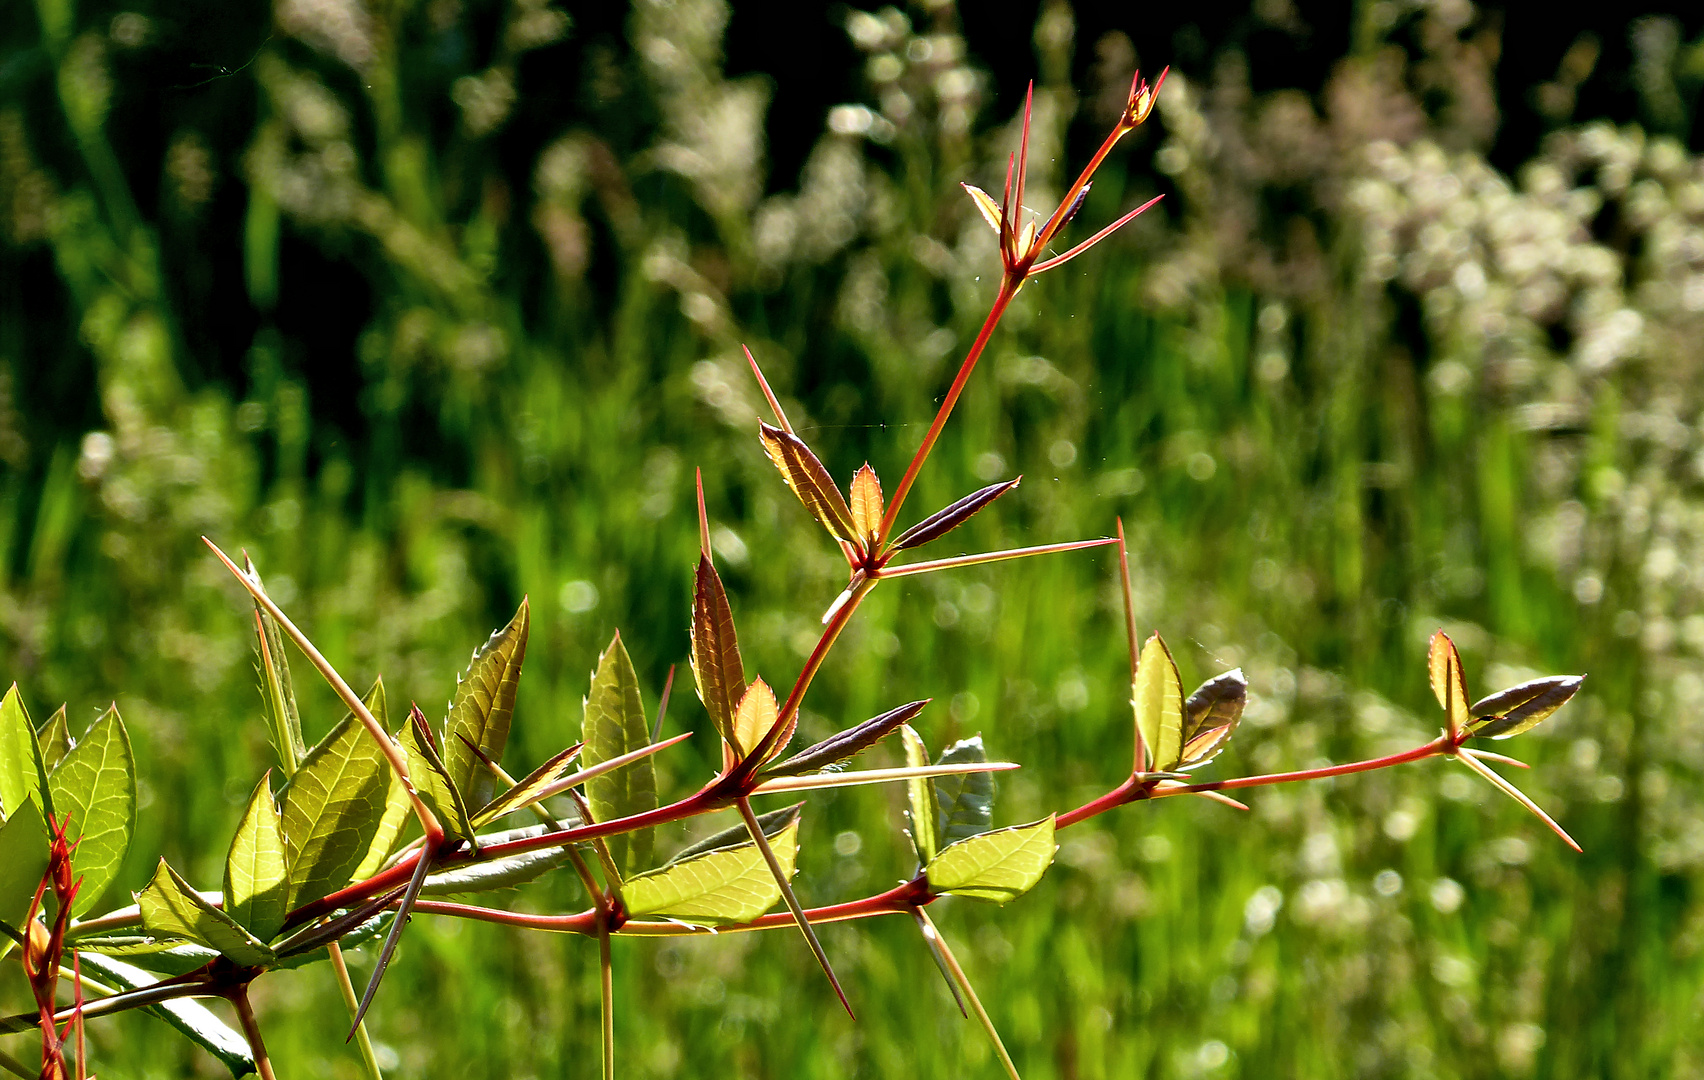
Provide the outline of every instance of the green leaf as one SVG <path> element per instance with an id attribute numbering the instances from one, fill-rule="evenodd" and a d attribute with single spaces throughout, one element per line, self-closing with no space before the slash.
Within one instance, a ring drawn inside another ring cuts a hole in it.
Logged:
<path id="1" fill-rule="evenodd" d="M 286 779 L 293 773 L 306 754 L 299 713 L 284 645 L 284 637 L 278 624 L 257 600 L 254 605 L 256 620 L 256 668 L 270 739 L 279 757 Z M 245 559 L 247 573 L 258 583 L 260 578 L 251 561 Z"/>
<path id="2" fill-rule="evenodd" d="M 1461 660 L 1458 651 L 1449 637 L 1440 629 L 1432 635 L 1429 651 L 1429 673 L 1431 685 L 1438 702 L 1445 710 L 1448 733 L 1453 740 L 1465 727 L 1470 719 Z"/>
<path id="3" fill-rule="evenodd" d="M 1144 644 L 1133 686 L 1133 703 L 1136 724 L 1150 753 L 1149 771 L 1172 771 L 1181 759 L 1182 698 L 1180 678 L 1170 653 L 1157 632 Z"/>
<path id="4" fill-rule="evenodd" d="M 230 1072 L 234 1079 L 256 1071 L 256 1064 L 245 1038 L 225 1024 L 201 1003 L 188 999 L 174 999 L 142 1010 L 169 1024 L 218 1059 Z M 103 981 L 112 983 L 125 990 L 136 990 L 154 984 L 157 980 L 150 972 L 115 959 L 95 953 L 81 953 L 82 965 Z"/>
<path id="5" fill-rule="evenodd" d="M 691 663 L 698 693 L 717 731 L 730 745 L 734 745 L 733 731 L 736 707 L 745 691 L 745 681 L 732 614 L 723 586 L 708 556 L 702 555 L 696 573 L 691 631 Z"/>
<path id="6" fill-rule="evenodd" d="M 306 756 L 281 793 L 281 820 L 289 874 L 287 911 L 319 899 L 348 883 L 370 846 L 384 814 L 389 765 L 379 747 L 352 713 L 346 715 Z"/>
<path id="7" fill-rule="evenodd" d="M 543 848 L 497 859 L 472 863 L 429 875 L 420 890 L 420 895 L 438 895 L 468 893 L 518 887 L 569 861 L 572 845 L 565 844 L 555 847 Z M 480 836 L 480 846 L 502 843 L 538 835 L 546 831 L 546 827 L 541 825 Z"/>
<path id="8" fill-rule="evenodd" d="M 925 865 L 934 857 L 940 846 L 938 835 L 938 807 L 935 790 L 928 777 L 915 777 L 907 780 L 908 810 L 911 837 L 921 865 Z M 901 726 L 900 730 L 908 767 L 922 767 L 929 763 L 926 746 L 917 732 L 907 724 Z"/>
<path id="9" fill-rule="evenodd" d="M 28 800 L 33 799 L 39 805 L 42 801 L 43 771 L 40 761 L 40 753 L 33 728 L 15 682 L 0 700 L 0 821 L 5 820 Z"/>
<path id="10" fill-rule="evenodd" d="M 49 860 L 49 838 L 42 813 L 34 800 L 28 800 L 0 826 L 0 921 L 15 929 L 21 929 L 30 905 L 47 869 Z M 0 938 L 0 957 L 5 954 L 10 938 Z"/>
<path id="11" fill-rule="evenodd" d="M 938 846 L 944 846 L 990 830 L 994 795 L 994 781 L 991 773 L 981 772 L 928 778 L 933 787 L 937 809 L 936 842 Z M 987 762 L 987 755 L 980 735 L 957 742 L 942 752 L 936 763 L 940 765 Z"/>
<path id="12" fill-rule="evenodd" d="M 710 925 L 748 921 L 768 910 L 780 897 L 779 887 L 755 842 L 697 855 L 629 879 L 623 886 L 623 898 L 630 915 L 656 915 Z M 792 874 L 796 857 L 798 825 L 796 819 L 772 840 L 771 847 L 787 876 Z"/>
<path id="13" fill-rule="evenodd" d="M 649 745 L 648 721 L 642 706 L 636 673 L 618 632 L 600 658 L 584 705 L 582 767 L 589 768 Z M 658 803 L 653 759 L 649 756 L 586 781 L 585 789 L 594 821 L 608 821 L 657 808 Z M 607 837 L 606 843 L 619 873 L 626 875 L 649 866 L 653 842 L 651 829 Z"/>
<path id="14" fill-rule="evenodd" d="M 406 787 L 393 768 L 385 768 L 387 782 L 384 811 L 377 829 L 360 864 L 352 874 L 351 879 L 357 881 L 365 879 L 378 871 L 390 854 L 412 812 L 412 804 Z M 385 691 L 382 678 L 377 678 L 363 702 L 384 730 L 389 730 Z"/>
<path id="15" fill-rule="evenodd" d="M 236 964 L 247 967 L 268 965 L 274 958 L 272 950 L 245 930 L 229 915 L 209 902 L 190 886 L 162 858 L 152 880 L 137 897 L 143 925 L 152 934 L 183 938 L 213 948 Z"/>
<path id="16" fill-rule="evenodd" d="M 234 921 L 263 942 L 272 938 L 283 925 L 287 911 L 288 871 L 279 813 L 270 788 L 269 770 L 260 780 L 228 851 L 223 885 L 225 910 Z"/>
<path id="17" fill-rule="evenodd" d="M 418 707 L 414 707 L 404 726 L 400 741 L 408 760 L 410 777 L 418 793 L 442 824 L 447 837 L 470 841 L 474 834 L 464 800 L 452 782 L 433 743 L 430 729 Z"/>
<path id="18" fill-rule="evenodd" d="M 35 734 L 40 750 L 44 772 L 51 772 L 75 744 L 71 737 L 66 717 L 66 707 L 62 704 Z"/>
<path id="19" fill-rule="evenodd" d="M 494 799 L 472 817 L 472 824 L 478 828 L 534 803 L 542 792 L 566 774 L 579 758 L 584 744 L 576 744 L 558 753 Z"/>
<path id="20" fill-rule="evenodd" d="M 460 677 L 444 729 L 442 756 L 447 774 L 468 805 L 485 805 L 495 791 L 495 780 L 473 748 L 494 762 L 500 762 L 508 740 L 530 625 L 529 603 L 524 598 L 509 624 L 495 632 L 474 654 L 469 669 Z"/>
<path id="21" fill-rule="evenodd" d="M 1247 699 L 1247 682 L 1240 668 L 1219 675 L 1202 684 L 1183 704 L 1182 748 L 1177 769 L 1191 769 L 1211 762 L 1229 741 L 1241 719 Z"/>
<path id="22" fill-rule="evenodd" d="M 666 865 L 672 865 L 711 851 L 740 846 L 751 843 L 749 828 L 742 822 L 706 837 L 682 850 L 670 859 Z M 760 815 L 757 820 L 766 838 L 773 838 L 798 819 L 804 803 L 799 803 Z"/>
<path id="23" fill-rule="evenodd" d="M 61 760 L 49 778 L 50 801 L 60 819 L 68 819 L 67 837 L 78 838 L 73 860 L 74 871 L 84 879 L 72 908 L 72 916 L 80 916 L 95 906 L 120 869 L 133 836 L 135 819 L 135 765 L 130 743 L 116 707 L 111 707 Z"/>
<path id="24" fill-rule="evenodd" d="M 1040 821 L 980 834 L 955 843 L 943 849 L 928 865 L 925 870 L 930 887 L 937 892 L 1003 903 L 1025 893 L 1037 883 L 1049 867 L 1057 850 L 1054 840 L 1054 815 Z"/>
<path id="25" fill-rule="evenodd" d="M 1475 736 L 1497 739 L 1509 738 L 1530 729 L 1547 718 L 1573 697 L 1583 682 L 1584 676 L 1551 676 L 1527 681 L 1484 698 L 1471 707 L 1470 714 L 1475 718 Z"/>

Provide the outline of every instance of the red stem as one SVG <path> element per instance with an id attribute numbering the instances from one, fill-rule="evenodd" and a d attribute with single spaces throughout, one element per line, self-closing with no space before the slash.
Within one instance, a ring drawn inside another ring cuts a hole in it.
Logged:
<path id="1" fill-rule="evenodd" d="M 928 457 L 996 326 L 1021 284 L 1021 276 L 1014 278 L 1009 272 L 1002 279 L 999 291 L 980 331 L 967 354 L 923 441 L 914 455 L 886 510 L 880 532 L 880 538 L 883 542 L 892 532 L 900 510 L 924 462 Z"/>
<path id="2" fill-rule="evenodd" d="M 598 913 L 595 909 L 569 915 L 551 916 L 501 910 L 450 902 L 421 900 L 414 905 L 417 912 L 451 916 L 526 928 L 592 936 L 598 933 Z M 841 904 L 805 909 L 806 920 L 813 924 L 838 922 L 904 912 L 929 904 L 936 898 L 920 876 L 882 893 Z M 796 924 L 791 911 L 781 911 L 761 916 L 747 922 L 716 926 L 713 931 L 720 933 L 788 927 Z M 671 924 L 670 929 L 686 933 L 710 933 L 710 928 L 699 929 Z M 648 934 L 625 931 L 631 936 L 653 936 Z M 619 935 L 625 932 L 619 927 L 613 927 L 612 932 Z"/>
<path id="3" fill-rule="evenodd" d="M 1163 788 L 1157 786 L 1158 780 L 1144 780 L 1133 775 L 1111 791 L 1071 811 L 1057 816 L 1055 829 L 1068 827 L 1133 801 L 1212 791 L 1221 791 L 1327 778 L 1382 769 L 1452 752 L 1453 748 L 1449 738 L 1441 735 L 1433 741 L 1403 752 L 1378 758 L 1305 770 L 1236 778 Z"/>

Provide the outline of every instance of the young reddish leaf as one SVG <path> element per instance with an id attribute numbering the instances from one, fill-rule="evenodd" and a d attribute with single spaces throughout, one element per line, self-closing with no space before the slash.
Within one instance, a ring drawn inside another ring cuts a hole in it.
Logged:
<path id="1" fill-rule="evenodd" d="M 983 190 L 973 185 L 961 182 L 961 185 L 971 197 L 977 209 L 990 227 L 999 235 L 1001 231 L 1002 213 L 999 204 Z"/>
<path id="2" fill-rule="evenodd" d="M 847 760 L 879 741 L 897 728 L 915 718 L 930 701 L 926 699 L 909 703 L 838 733 L 765 770 L 765 777 L 798 775 L 817 771 Z"/>
<path id="3" fill-rule="evenodd" d="M 859 543 L 866 548 L 873 550 L 880 531 L 884 510 L 882 491 L 879 480 L 872 468 L 866 462 L 854 475 L 850 489 L 851 498 L 850 507 L 853 524 Z"/>
<path id="4" fill-rule="evenodd" d="M 1160 636 L 1155 632 L 1143 646 L 1133 689 L 1133 705 L 1137 729 L 1150 752 L 1148 771 L 1167 772 L 1176 768 L 1182 753 L 1182 698 L 1180 681 L 1174 661 Z"/>
<path id="5" fill-rule="evenodd" d="M 1469 710 L 1477 725 L 1474 731 L 1476 736 L 1498 739 L 1508 738 L 1530 729 L 1547 718 L 1573 697 L 1583 682 L 1584 676 L 1549 676 L 1528 681 L 1488 696 L 1473 705 Z"/>
<path id="6" fill-rule="evenodd" d="M 858 543 L 858 531 L 853 522 L 850 509 L 826 469 L 805 443 L 794 435 L 760 421 L 760 439 L 765 450 L 789 487 L 800 500 L 811 515 L 839 540 L 850 543 Z"/>
<path id="7" fill-rule="evenodd" d="M 1019 477 L 1012 480 L 990 485 L 958 500 L 905 531 L 892 544 L 893 550 L 904 550 L 922 545 L 940 537 L 962 524 L 994 500 L 1018 486 L 1021 481 Z"/>
<path id="8" fill-rule="evenodd" d="M 495 791 L 495 778 L 483 767 L 475 750 L 500 763 L 509 733 L 530 626 L 529 602 L 524 597 L 511 621 L 492 635 L 474 654 L 468 670 L 460 676 L 444 729 L 443 763 L 456 788 L 471 805 L 484 805 Z"/>
<path id="9" fill-rule="evenodd" d="M 736 710 L 733 737 L 736 752 L 743 757 L 751 752 L 778 721 L 778 704 L 774 691 L 759 677 L 748 686 Z M 774 754 L 781 748 L 782 740 L 777 740 L 769 753 Z"/>
<path id="10" fill-rule="evenodd" d="M 1431 686 L 1440 704 L 1445 710 L 1448 733 L 1452 740 L 1458 738 L 1469 722 L 1469 712 L 1461 661 L 1458 651 L 1449 637 L 1441 629 L 1432 635 L 1429 652 L 1429 670 Z"/>
<path id="11" fill-rule="evenodd" d="M 1209 763 L 1227 744 L 1241 719 L 1247 698 L 1247 682 L 1240 668 L 1222 674 L 1207 681 L 1188 698 L 1184 705 L 1181 760 L 1175 768 L 1185 770 Z"/>
<path id="12" fill-rule="evenodd" d="M 745 680 L 731 609 L 724 589 L 707 553 L 701 556 L 696 575 L 691 633 L 691 661 L 699 696 L 719 734 L 731 744 L 737 745 L 734 735 L 736 708 L 745 692 Z"/>

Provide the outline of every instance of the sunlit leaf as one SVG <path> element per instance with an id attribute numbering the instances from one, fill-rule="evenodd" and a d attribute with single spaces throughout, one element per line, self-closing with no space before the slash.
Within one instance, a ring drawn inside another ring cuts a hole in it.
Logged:
<path id="1" fill-rule="evenodd" d="M 668 866 L 708 852 L 753 843 L 747 826 L 742 822 L 704 838 L 683 849 L 668 860 Z M 801 802 L 760 815 L 757 819 L 766 838 L 773 838 L 798 819 L 805 803 Z"/>
<path id="2" fill-rule="evenodd" d="M 272 951 L 237 923 L 232 917 L 210 903 L 191 887 L 162 858 L 153 878 L 137 897 L 143 925 L 150 933 L 187 939 L 215 949 L 240 966 L 262 966 L 270 963 L 274 957 Z"/>
<path id="3" fill-rule="evenodd" d="M 1229 741 L 1241 719 L 1247 699 L 1247 682 L 1240 668 L 1220 674 L 1202 684 L 1184 703 L 1181 759 L 1175 767 L 1180 770 L 1194 768 L 1211 762 Z"/>
<path id="4" fill-rule="evenodd" d="M 1056 850 L 1054 839 L 1054 816 L 1037 822 L 979 834 L 943 848 L 928 864 L 925 871 L 931 888 L 939 892 L 1004 903 L 1026 892 L 1038 882 L 1051 864 Z"/>
<path id="5" fill-rule="evenodd" d="M 66 707 L 62 704 L 36 733 L 37 742 L 40 749 L 43 766 L 47 772 L 51 772 L 71 749 L 74 744 L 66 717 Z"/>
<path id="6" fill-rule="evenodd" d="M 991 827 L 994 792 L 993 775 L 987 772 L 930 777 L 937 809 L 936 844 L 942 848 L 955 842 L 986 831 Z M 988 758 L 982 739 L 979 735 L 959 741 L 943 751 L 935 764 L 943 765 L 986 762 Z"/>
<path id="7" fill-rule="evenodd" d="M 1528 730 L 1546 719 L 1572 698 L 1583 683 L 1584 676 L 1550 676 L 1527 681 L 1484 698 L 1471 707 L 1470 713 L 1476 720 L 1475 736 L 1497 739 L 1508 738 Z"/>
<path id="8" fill-rule="evenodd" d="M 229 1070 L 233 1078 L 256 1072 L 256 1064 L 246 1040 L 198 1001 L 182 998 L 147 1007 L 143 1011 L 163 1020 L 210 1053 Z M 94 953 L 83 953 L 81 959 L 83 966 L 95 976 L 124 990 L 138 990 L 158 981 L 151 973 L 127 963 Z"/>
<path id="9" fill-rule="evenodd" d="M 786 483 L 813 517 L 838 539 L 851 543 L 858 543 L 858 531 L 853 522 L 850 509 L 828 472 L 807 445 L 794 435 L 760 421 L 760 439 L 766 452 L 781 474 Z"/>
<path id="10" fill-rule="evenodd" d="M 946 534 L 965 522 L 990 503 L 1019 485 L 1022 477 L 990 485 L 960 499 L 924 519 L 897 537 L 891 545 L 894 550 L 903 550 L 923 545 Z"/>
<path id="11" fill-rule="evenodd" d="M 928 777 L 915 777 L 906 781 L 908 798 L 908 813 L 911 837 L 919 857 L 920 864 L 927 864 L 940 848 L 938 829 L 939 810 L 934 787 Z M 921 737 L 908 725 L 901 725 L 901 734 L 907 766 L 920 767 L 929 764 L 927 749 Z"/>
<path id="12" fill-rule="evenodd" d="M 269 940 L 282 927 L 288 908 L 288 871 L 279 813 L 270 788 L 269 772 L 261 778 L 234 836 L 227 855 L 223 888 L 225 910 L 237 924 L 246 928 L 261 941 Z"/>
<path id="13" fill-rule="evenodd" d="M 764 770 L 765 777 L 800 775 L 825 769 L 849 759 L 882 739 L 920 714 L 929 700 L 922 700 L 909 703 L 842 731 Z"/>
<path id="14" fill-rule="evenodd" d="M 618 632 L 600 658 L 584 705 L 582 766 L 589 768 L 649 745 L 648 718 L 644 712 L 636 672 Z M 584 785 L 594 821 L 609 821 L 654 809 L 658 804 L 653 758 L 646 757 L 588 780 Z M 649 867 L 654 834 L 649 829 L 607 837 L 606 844 L 617 869 L 624 875 Z"/>
<path id="15" fill-rule="evenodd" d="M 1182 750 L 1182 697 L 1180 680 L 1174 661 L 1160 636 L 1156 632 L 1143 646 L 1133 687 L 1133 703 L 1136 725 L 1151 756 L 1149 770 L 1162 772 L 1176 769 Z"/>
<path id="16" fill-rule="evenodd" d="M 417 792 L 438 819 L 448 837 L 466 841 L 473 836 L 471 819 L 462 796 L 452 782 L 439 754 L 424 716 L 416 705 L 405 722 L 399 739 L 409 764 L 410 778 Z"/>
<path id="17" fill-rule="evenodd" d="M 984 219 L 998 235 L 1001 230 L 1002 213 L 999 204 L 983 190 L 967 183 L 960 183 L 971 197 L 978 210 Z"/>
<path id="18" fill-rule="evenodd" d="M 1458 736 L 1466 727 L 1470 719 L 1463 670 L 1459 653 L 1449 637 L 1441 629 L 1432 635 L 1429 652 L 1429 670 L 1431 686 L 1441 706 L 1445 709 L 1447 728 L 1452 739 Z"/>
<path id="19" fill-rule="evenodd" d="M 33 727 L 15 682 L 0 700 L 0 820 L 5 820 L 29 799 L 42 804 L 42 771 L 39 748 Z"/>
<path id="20" fill-rule="evenodd" d="M 473 863 L 428 875 L 421 889 L 421 895 L 440 895 L 477 892 L 518 887 L 569 861 L 572 845 L 565 844 Z M 504 843 L 542 834 L 547 829 L 541 825 L 483 835 L 479 839 L 481 845 Z"/>
<path id="21" fill-rule="evenodd" d="M 49 839 L 43 815 L 34 799 L 24 802 L 0 827 L 0 921 L 15 929 L 20 928 L 49 863 Z M 10 938 L 0 938 L 0 956 L 5 955 Z"/>
<path id="22" fill-rule="evenodd" d="M 299 714 L 281 629 L 257 599 L 254 604 L 256 622 L 256 666 L 269 735 L 285 771 L 286 779 L 306 754 Z M 251 561 L 245 560 L 247 574 L 257 582 L 260 578 Z"/>
<path id="23" fill-rule="evenodd" d="M 135 768 L 130 742 L 116 708 L 111 706 L 61 761 L 48 779 L 52 807 L 61 820 L 68 819 L 67 836 L 78 839 L 72 866 L 84 881 L 71 908 L 74 918 L 93 908 L 120 869 L 133 836 L 135 820 Z"/>
<path id="24" fill-rule="evenodd" d="M 528 806 L 537 801 L 541 794 L 571 769 L 580 758 L 583 746 L 578 743 L 559 752 L 495 798 L 472 817 L 472 824 L 478 828 Z"/>
<path id="25" fill-rule="evenodd" d="M 769 909 L 780 897 L 780 889 L 755 842 L 700 854 L 631 878 L 622 886 L 625 903 L 630 915 L 656 915 L 711 925 L 751 920 Z M 772 838 L 771 847 L 787 876 L 791 875 L 796 857 L 798 824 L 796 820 Z"/>
<path id="26" fill-rule="evenodd" d="M 365 855 L 384 815 L 389 766 L 382 752 L 353 714 L 347 714 L 306 756 L 281 793 L 281 821 L 289 874 L 288 910 L 319 899 L 348 883 Z"/>
<path id="27" fill-rule="evenodd" d="M 460 677 L 444 729 L 442 753 L 444 766 L 451 780 L 468 805 L 478 806 L 488 802 L 495 790 L 496 781 L 480 760 L 474 748 L 494 762 L 501 762 L 509 734 L 530 626 L 529 604 L 524 598 L 509 624 L 495 632 L 474 654 L 468 670 Z"/>
<path id="28" fill-rule="evenodd" d="M 751 752 L 778 721 L 778 704 L 774 691 L 759 677 L 751 683 L 742 697 L 736 712 L 734 732 L 734 741 L 737 752 L 743 757 Z M 779 744 L 771 748 L 771 754 L 781 748 Z"/>
<path id="29" fill-rule="evenodd" d="M 853 525 L 860 543 L 867 547 L 872 546 L 880 530 L 884 512 L 883 494 L 879 480 L 872 468 L 866 463 L 854 475 L 850 488 L 850 508 Z"/>
<path id="30" fill-rule="evenodd" d="M 360 863 L 351 875 L 351 880 L 361 880 L 378 872 L 394 847 L 412 813 L 412 804 L 406 786 L 394 768 L 386 768 L 385 809 L 372 839 Z M 376 678 L 363 702 L 383 730 L 389 730 L 386 692 L 381 678 Z"/>
<path id="31" fill-rule="evenodd" d="M 732 614 L 723 586 L 708 556 L 700 557 L 696 576 L 691 634 L 691 663 L 699 696 L 719 734 L 732 745 L 735 713 L 746 686 Z"/>

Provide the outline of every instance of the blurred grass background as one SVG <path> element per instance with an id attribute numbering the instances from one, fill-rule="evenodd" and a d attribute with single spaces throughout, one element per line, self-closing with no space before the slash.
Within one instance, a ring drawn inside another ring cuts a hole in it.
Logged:
<path id="1" fill-rule="evenodd" d="M 692 470 L 700 466 L 749 668 L 776 684 L 793 678 L 844 569 L 775 477 L 753 435 L 761 403 L 737 350 L 750 343 L 802 432 L 841 480 L 866 459 L 894 484 L 992 295 L 994 244 L 956 183 L 997 183 L 1027 79 L 1038 80 L 1032 202 L 1043 206 L 1101 138 L 1137 66 L 1174 65 L 1155 117 L 1104 169 L 1079 220 L 1087 231 L 1156 192 L 1167 201 L 1090 255 L 1025 288 L 915 493 L 916 514 L 1017 472 L 1026 482 L 947 545 L 962 551 L 1131 530 L 1140 628 L 1164 631 L 1190 685 L 1235 664 L 1251 676 L 1249 723 L 1212 775 L 1295 767 L 1407 747 L 1434 731 L 1423 641 L 1440 624 L 1460 643 L 1477 693 L 1541 672 L 1590 672 L 1585 694 L 1513 751 L 1536 766 L 1521 780 L 1586 846 L 1578 857 L 1489 789 L 1440 764 L 1255 795 L 1247 818 L 1208 803 L 1135 807 L 1063 834 L 1059 863 L 1034 893 L 1004 910 L 949 900 L 937 908 L 1026 1077 L 1683 1077 L 1704 1074 L 1704 878 L 1704 383 L 1704 20 L 1694 7 L 1597 10 L 1575 23 L 1537 5 L 1368 0 L 1341 9 L 1260 0 L 1133 15 L 1125 5 L 927 0 L 906 9 L 671 0 L 591 7 L 534 0 L 276 0 L 275 4 L 34 2 L 0 12 L 0 652 L 38 717 L 63 700 L 82 719 L 116 698 L 137 742 L 143 806 L 125 886 L 139 887 L 160 854 L 211 885 L 252 780 L 267 764 L 243 600 L 195 538 L 250 550 L 277 596 L 356 683 L 383 672 L 394 699 L 440 709 L 468 652 L 529 593 L 536 613 L 510 763 L 525 768 L 575 738 L 590 666 L 618 626 L 654 698 L 670 663 L 684 663 L 693 551 Z M 801 728 L 810 739 L 919 695 L 935 698 L 919 725 L 934 746 L 976 731 L 1025 770 L 1000 786 L 1000 824 L 1067 807 L 1119 781 L 1130 743 L 1114 562 L 1092 552 L 912 580 L 877 591 L 816 684 Z M 861 1017 L 849 1023 L 794 935 L 616 945 L 622 1076 L 995 1076 L 982 1034 L 958 1016 L 911 926 L 892 920 L 824 932 Z M 419 919 L 387 981 L 372 1027 L 395 1076 L 594 1076 L 597 970 L 586 944 Z M 895 792 L 865 790 L 812 800 L 798 886 L 811 904 L 873 892 L 912 872 Z M 315 968 L 263 980 L 259 1005 L 282 1076 L 356 1076 L 329 972 Z M 92 1028 L 103 1075 L 216 1075 L 216 1065 L 145 1017 Z M 664 792 L 695 788 L 717 757 L 707 732 L 661 763 Z M 584 903 L 566 876 L 515 899 L 543 911 Z M 302 677 L 311 738 L 341 711 Z M 697 702 L 679 693 L 669 725 L 706 728 Z M 17 1010 L 25 991 L 9 966 L 0 1003 Z"/>

